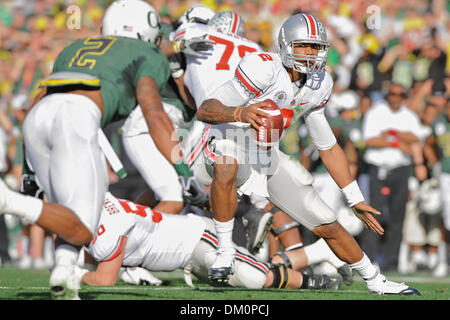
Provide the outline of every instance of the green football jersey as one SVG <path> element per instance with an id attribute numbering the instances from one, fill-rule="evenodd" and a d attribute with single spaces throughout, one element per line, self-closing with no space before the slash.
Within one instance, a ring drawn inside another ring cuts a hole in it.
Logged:
<path id="1" fill-rule="evenodd" d="M 131 38 L 106 36 L 99 36 L 77 40 L 65 48 L 59 55 L 54 64 L 53 72 L 65 75 L 59 79 L 54 77 L 41 82 L 41 86 L 87 85 L 100 87 L 104 106 L 104 112 L 102 120 L 102 127 L 113 121 L 119 120 L 127 117 L 137 105 L 136 88 L 138 81 L 141 77 L 148 76 L 153 78 L 160 90 L 165 86 L 170 74 L 169 64 L 167 59 L 160 49 L 154 44 Z M 89 78 L 82 77 L 70 77 L 75 73 L 89 75 Z"/>
<path id="2" fill-rule="evenodd" d="M 450 121 L 444 113 L 443 113 L 433 122 L 432 129 L 433 134 L 436 138 L 436 143 L 437 143 L 441 158 L 442 172 L 450 173 Z"/>

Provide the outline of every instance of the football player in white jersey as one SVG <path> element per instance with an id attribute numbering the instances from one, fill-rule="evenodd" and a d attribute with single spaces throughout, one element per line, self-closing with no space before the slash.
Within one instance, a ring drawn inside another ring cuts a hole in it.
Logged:
<path id="1" fill-rule="evenodd" d="M 121 266 L 134 267 L 140 267 L 153 271 L 171 271 L 184 268 L 187 285 L 193 286 L 190 274 L 194 275 L 203 282 L 208 282 L 208 270 L 214 261 L 217 247 L 217 238 L 215 234 L 214 225 L 211 219 L 191 214 L 183 215 L 166 214 L 152 210 L 148 207 L 114 197 L 111 193 L 106 193 L 105 200 L 102 213 L 96 235 L 89 246 L 89 252 L 85 256 L 85 261 L 89 264 L 98 264 L 95 270 L 90 272 L 82 267 L 77 270 L 77 274 L 85 285 L 115 285 Z M 232 276 L 229 282 L 231 286 L 259 289 L 268 287 L 279 288 L 338 289 L 342 279 L 323 275 L 309 275 L 287 268 L 281 264 L 272 265 L 259 261 L 244 248 L 236 247 L 237 272 Z M 127 269 L 122 279 L 128 283 L 143 284 L 149 276 L 142 268 L 136 278 L 134 269 Z M 306 260 L 300 261 L 294 256 L 290 258 L 298 264 L 306 264 Z M 333 255 L 324 242 L 320 246 L 325 247 Z M 328 259 L 329 254 L 324 254 L 323 259 Z M 311 245 L 311 251 L 316 249 Z"/>
<path id="2" fill-rule="evenodd" d="M 173 42 L 189 39 L 193 39 L 207 35 L 209 40 L 214 43 L 213 49 L 207 51 L 203 54 L 199 53 L 194 59 L 192 55 L 186 55 L 186 72 L 181 69 L 171 73 L 177 81 L 183 81 L 196 103 L 201 103 L 209 93 L 232 77 L 234 68 L 246 53 L 261 50 L 257 44 L 242 37 L 245 33 L 245 25 L 241 17 L 230 11 L 211 16 L 212 11 L 204 7 L 194 7 L 187 10 L 180 19 L 181 25 L 174 33 Z M 196 196 L 191 199 L 194 203 L 205 201 L 206 195 L 200 191 L 205 187 L 198 184 L 193 177 L 186 180 L 183 176 L 179 179 L 177 174 L 168 161 L 161 155 L 148 132 L 146 123 L 140 108 L 136 108 L 121 128 L 123 144 L 130 159 L 160 201 L 157 209 L 169 213 L 179 213 L 183 207 L 183 191 L 191 189 L 192 193 Z M 164 102 L 163 107 L 170 118 L 175 129 L 179 129 L 186 125 L 181 110 L 173 105 Z M 235 19 L 234 29 L 224 30 L 221 17 L 230 15 Z M 200 132 L 200 123 L 196 123 L 194 132 Z M 191 153 L 186 156 L 186 159 L 190 159 L 195 155 Z M 214 79 L 210 78 L 214 72 Z"/>
<path id="3" fill-rule="evenodd" d="M 182 26 L 175 32 L 174 40 L 195 38 L 208 33 L 208 39 L 214 41 L 215 45 L 213 50 L 203 52 L 202 56 L 186 55 L 186 70 L 184 76 L 184 82 L 198 106 L 218 88 L 234 77 L 234 71 L 243 57 L 252 52 L 262 52 L 260 46 L 244 37 L 246 32 L 245 23 L 241 17 L 232 11 L 224 11 L 214 15 L 207 25 L 198 24 L 187 27 Z M 299 249 L 303 246 L 296 224 L 280 210 L 269 205 L 266 200 L 256 199 L 258 197 L 251 197 L 253 205 L 267 212 L 271 209 L 269 213 L 264 214 L 259 225 L 260 231 L 265 221 L 270 222 L 267 218 L 273 215 L 273 224 L 278 226 L 273 230 L 276 236 L 283 234 L 279 237 L 286 251 Z M 186 162 L 189 166 L 202 159 L 201 155 L 207 141 L 206 137 L 210 132 L 210 127 L 203 122 L 195 121 L 193 128 L 189 133 L 187 147 L 185 148 Z M 282 252 L 277 252 L 277 256 L 273 261 L 280 262 L 284 261 L 287 267 L 289 262 Z M 259 232 L 253 240 L 261 244 L 263 239 L 258 236 L 264 234 Z M 198 171 L 193 169 L 195 178 Z M 210 181 L 203 180 L 208 186 Z"/>
<path id="4" fill-rule="evenodd" d="M 291 160 L 277 149 L 263 150 L 242 135 L 251 137 L 251 128 L 257 129 L 263 125 L 261 118 L 269 116 L 258 108 L 270 106 L 264 100 L 268 98 L 274 100 L 282 110 L 286 128 L 295 117 L 303 116 L 314 144 L 319 151 L 321 158 L 334 180 L 342 190 L 348 204 L 368 228 L 381 235 L 385 232 L 372 215 L 380 212 L 366 204 L 357 183 L 352 178 L 347 161 L 333 134 L 324 114 L 324 107 L 331 94 L 333 82 L 331 77 L 324 69 L 327 57 L 328 44 L 324 27 L 318 19 L 311 15 L 302 13 L 291 16 L 281 27 L 278 40 L 278 53 L 254 52 L 244 57 L 236 68 L 234 77 L 218 89 L 198 107 L 197 116 L 199 120 L 212 124 L 211 133 L 203 153 L 204 158 L 193 170 L 203 171 L 204 183 L 212 183 L 211 200 L 219 243 L 217 259 L 209 271 L 211 281 L 225 282 L 234 271 L 235 250 L 232 244 L 232 233 L 237 202 L 236 191 L 250 195 L 254 193 L 267 198 L 272 203 L 326 241 L 337 257 L 346 262 L 364 278 L 370 292 L 380 294 L 401 294 L 408 295 L 421 294 L 416 289 L 387 280 L 374 266 L 351 235 L 338 223 L 336 213 L 324 203 L 312 186 L 313 179 L 310 173 L 299 163 Z M 269 162 L 262 163 L 262 158 Z"/>

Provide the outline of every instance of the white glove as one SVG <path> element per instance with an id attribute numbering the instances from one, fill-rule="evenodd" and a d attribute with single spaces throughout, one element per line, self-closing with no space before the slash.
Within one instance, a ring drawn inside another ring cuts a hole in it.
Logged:
<path id="1" fill-rule="evenodd" d="M 182 66 L 182 61 L 181 54 L 174 54 L 168 57 L 170 70 L 171 70 L 171 74 L 174 79 L 176 79 L 180 77 L 184 74 L 184 70 Z"/>
<path id="2" fill-rule="evenodd" d="M 154 286 L 158 286 L 162 285 L 163 281 L 159 279 L 154 276 L 147 270 L 143 268 L 137 267 L 128 267 L 122 272 L 121 276 L 121 280 L 126 283 L 130 284 L 139 285 Z"/>
<path id="3" fill-rule="evenodd" d="M 191 55 L 200 57 L 202 55 L 201 51 L 206 51 L 210 49 L 215 42 L 206 38 L 209 35 L 205 34 L 205 35 L 197 37 L 190 39 L 185 39 L 177 40 L 173 41 L 173 45 L 175 52 L 179 53 L 180 52 Z"/>
<path id="4" fill-rule="evenodd" d="M 182 186 L 183 190 L 183 197 L 186 204 L 190 204 L 201 207 L 206 205 L 206 203 L 208 200 L 208 195 L 205 191 L 205 186 L 197 180 L 196 180 L 194 176 L 188 177 L 183 176 L 179 176 L 179 181 Z"/>

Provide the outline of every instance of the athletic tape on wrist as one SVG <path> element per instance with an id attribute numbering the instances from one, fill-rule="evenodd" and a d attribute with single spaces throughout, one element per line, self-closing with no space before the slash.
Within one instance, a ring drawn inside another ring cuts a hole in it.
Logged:
<path id="1" fill-rule="evenodd" d="M 342 189 L 342 191 L 346 200 L 348 207 L 352 207 L 357 204 L 357 203 L 362 202 L 365 200 L 363 195 L 356 181 L 357 180 L 352 181 L 352 182 Z"/>

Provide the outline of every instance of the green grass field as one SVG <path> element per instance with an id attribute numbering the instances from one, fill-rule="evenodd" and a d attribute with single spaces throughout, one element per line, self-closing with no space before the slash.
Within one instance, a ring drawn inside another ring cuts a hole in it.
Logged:
<path id="1" fill-rule="evenodd" d="M 170 285 L 158 287 L 135 286 L 126 284 L 118 280 L 116 286 L 94 287 L 82 286 L 79 295 L 82 300 L 216 300 L 220 301 L 227 300 L 354 300 L 450 300 L 450 277 L 442 278 L 434 278 L 424 272 L 414 275 L 402 276 L 398 274 L 386 274 L 388 279 L 400 282 L 405 282 L 409 285 L 417 288 L 423 294 L 419 296 L 381 296 L 368 294 L 366 285 L 359 276 L 355 276 L 355 282 L 350 286 L 342 284 L 340 289 L 336 291 L 318 290 L 284 290 L 270 289 L 256 290 L 240 288 L 218 288 L 207 285 L 194 280 L 195 289 L 191 289 L 185 284 L 182 271 L 168 273 L 162 272 L 154 272 L 153 274 L 161 279 L 170 281 Z M 0 300 L 50 300 L 48 284 L 50 272 L 46 270 L 23 270 L 5 267 L 0 269 Z"/>

